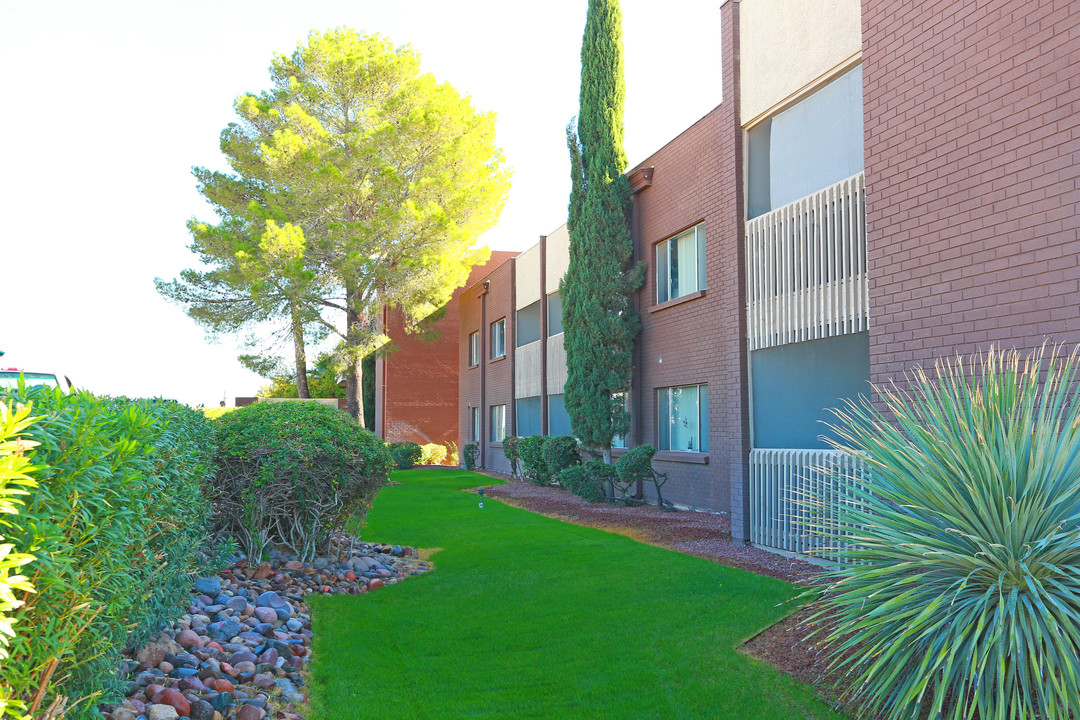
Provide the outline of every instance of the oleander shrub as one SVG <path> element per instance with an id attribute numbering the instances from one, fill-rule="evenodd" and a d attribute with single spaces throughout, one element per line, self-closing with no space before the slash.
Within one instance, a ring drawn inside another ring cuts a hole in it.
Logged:
<path id="1" fill-rule="evenodd" d="M 35 589 L 23 573 L 30 570 L 26 566 L 34 560 L 33 556 L 24 552 L 16 552 L 13 544 L 4 542 L 5 529 L 11 525 L 1 518 L 17 515 L 23 504 L 22 500 L 37 484 L 30 476 L 31 464 L 25 453 L 33 447 L 33 443 L 21 439 L 21 435 L 36 420 L 31 415 L 32 406 L 27 404 L 17 408 L 9 402 L 0 404 L 0 664 L 8 657 L 7 646 L 14 635 L 15 619 L 8 614 L 25 604 L 16 594 L 32 593 Z M 0 720 L 19 718 L 25 714 L 26 705 L 13 695 L 10 686 L 4 681 L 0 686 Z"/>
<path id="2" fill-rule="evenodd" d="M 846 677 L 843 698 L 862 716 L 888 718 L 1035 718 L 1063 720 L 1080 716 L 1080 478 L 1080 392 L 1077 385 L 1077 353 L 1065 358 L 1044 349 L 1022 359 L 1018 352 L 991 350 L 983 357 L 938 362 L 932 378 L 919 369 L 908 375 L 906 387 L 876 388 L 876 403 L 860 400 L 837 412 L 835 448 L 856 456 L 866 470 L 857 484 L 834 470 L 834 482 L 845 484 L 849 502 L 832 504 L 839 519 L 819 526 L 846 562 L 832 572 L 817 601 L 816 641 L 827 649 L 832 670 Z M 827 498 L 810 498 L 811 511 Z"/>
<path id="3" fill-rule="evenodd" d="M 519 438 L 515 436 L 504 438 L 503 445 L 503 452 L 510 466 L 511 472 L 511 476 L 517 477 L 520 469 L 520 462 L 521 458 L 519 444 Z"/>
<path id="4" fill-rule="evenodd" d="M 552 477 L 559 478 L 563 470 L 570 467 L 581 465 L 581 456 L 577 438 L 567 435 L 549 436 L 543 446 L 542 454 L 545 466 Z"/>
<path id="5" fill-rule="evenodd" d="M 38 485 L 23 499 L 17 515 L 5 515 L 4 540 L 32 554 L 34 592 L 18 597 L 26 603 L 11 611 L 15 632 L 8 646 L 9 657 L 0 664 L 0 685 L 34 717 L 64 717 L 76 720 L 98 716 L 94 703 L 122 698 L 122 689 L 116 670 L 124 647 L 140 643 L 182 612 L 189 599 L 191 576 L 200 569 L 200 551 L 209 545 L 209 484 L 213 474 L 214 432 L 202 413 L 170 401 L 95 397 L 87 393 L 65 394 L 57 389 L 40 388 L 12 393 L 15 403 L 31 403 L 39 420 L 24 430 L 27 439 L 38 444 L 30 453 Z"/>
<path id="6" fill-rule="evenodd" d="M 392 442 L 388 444 L 388 448 L 395 465 L 397 469 L 410 469 L 422 461 L 424 452 L 422 447 L 417 443 L 410 441 Z"/>
<path id="7" fill-rule="evenodd" d="M 421 457 L 418 464 L 425 465 L 440 465 L 445 462 L 447 455 L 447 449 L 445 445 L 440 444 L 430 443 L 421 446 Z"/>
<path id="8" fill-rule="evenodd" d="M 549 484 L 552 480 L 552 475 L 544 459 L 544 447 L 549 437 L 538 435 L 519 437 L 518 444 L 522 466 L 523 474 L 529 481 L 539 484 Z"/>
<path id="9" fill-rule="evenodd" d="M 307 560 L 328 549 L 330 534 L 343 528 L 346 521 L 362 519 L 380 487 L 384 486 L 395 462 L 386 444 L 342 411 L 316 403 L 258 403 L 215 419 L 218 436 L 218 471 L 215 482 L 214 527 L 233 536 L 248 555 L 259 558 L 270 548 L 283 548 Z"/>
<path id="10" fill-rule="evenodd" d="M 667 479 L 666 475 L 655 471 L 652 466 L 652 460 L 656 451 L 654 447 L 646 443 L 627 450 L 616 462 L 615 468 L 614 489 L 621 494 L 619 499 L 623 502 L 629 502 L 628 492 L 639 483 L 652 482 L 654 486 L 657 498 L 657 505 L 666 510 L 675 510 L 674 505 L 664 499 L 662 495 L 662 487 Z"/>
<path id="11" fill-rule="evenodd" d="M 474 470 L 476 467 L 479 454 L 479 449 L 477 445 L 473 443 L 467 443 L 463 449 L 463 456 L 466 469 L 470 471 Z"/>

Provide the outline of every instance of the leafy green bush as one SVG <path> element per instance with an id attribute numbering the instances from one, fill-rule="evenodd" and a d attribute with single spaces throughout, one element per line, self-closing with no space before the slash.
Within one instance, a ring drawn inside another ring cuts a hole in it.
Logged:
<path id="1" fill-rule="evenodd" d="M 625 502 L 629 500 L 627 493 L 640 482 L 653 482 L 656 494 L 658 506 L 666 510 L 675 510 L 674 505 L 664 499 L 662 495 L 662 487 L 667 479 L 667 475 L 655 472 L 651 464 L 652 459 L 656 451 L 652 445 L 644 444 L 627 450 L 618 460 L 615 467 L 615 487 L 621 494 L 621 499 Z"/>
<path id="2" fill-rule="evenodd" d="M 473 443 L 469 443 L 464 446 L 463 451 L 464 460 L 466 469 L 471 471 L 475 469 L 479 453 L 479 449 L 477 445 Z"/>
<path id="3" fill-rule="evenodd" d="M 552 481 L 551 473 L 544 460 L 544 446 L 549 438 L 539 435 L 519 437 L 518 444 L 524 475 L 529 481 L 539 484 L 548 484 Z"/>
<path id="4" fill-rule="evenodd" d="M 27 437 L 38 444 L 31 454 L 39 486 L 26 498 L 18 515 L 8 516 L 4 532 L 7 541 L 33 554 L 35 592 L 13 614 L 16 632 L 9 645 L 10 657 L 0 664 L 0 684 L 35 717 L 68 704 L 65 717 L 75 720 L 97 716 L 94 703 L 119 697 L 121 689 L 116 670 L 123 648 L 140 642 L 180 613 L 189 599 L 191 575 L 198 570 L 200 551 L 208 545 L 210 509 L 207 490 L 213 471 L 214 432 L 201 413 L 173 402 L 98 398 L 86 393 L 66 395 L 55 389 L 39 388 L 13 395 L 16 402 L 30 402 L 41 419 L 26 430 Z"/>
<path id="5" fill-rule="evenodd" d="M 446 444 L 446 458 L 445 462 L 449 465 L 457 467 L 459 463 L 458 450 L 458 446 L 456 442 L 448 441 Z"/>
<path id="6" fill-rule="evenodd" d="M 421 455 L 419 464 L 424 465 L 440 465 L 446 460 L 447 454 L 447 450 L 446 446 L 439 444 L 432 443 L 421 446 Z"/>
<path id="7" fill-rule="evenodd" d="M 599 502 L 603 500 L 603 491 L 601 485 L 596 482 L 588 467 L 580 465 L 575 465 L 563 469 L 560 473 L 560 484 L 572 493 L 590 502 Z"/>
<path id="8" fill-rule="evenodd" d="M 417 443 L 409 441 L 402 442 L 393 442 L 388 444 L 388 448 L 394 463 L 397 469 L 411 469 L 422 460 L 423 454 L 423 448 Z"/>
<path id="9" fill-rule="evenodd" d="M 550 474 L 554 476 L 559 477 L 564 469 L 581 464 L 581 457 L 577 439 L 570 435 L 549 436 L 543 446 L 542 454 L 544 462 Z"/>
<path id="10" fill-rule="evenodd" d="M 864 400 L 838 412 L 837 448 L 858 457 L 866 471 L 857 483 L 837 473 L 834 481 L 844 484 L 850 501 L 836 504 L 839 520 L 821 526 L 845 560 L 822 591 L 813 622 L 831 657 L 831 667 L 850 678 L 844 697 L 861 715 L 888 718 L 1070 718 L 1080 713 L 1080 472 L 1080 390 L 1077 386 L 1077 356 L 1045 358 L 1041 350 L 1023 361 L 1015 351 L 992 351 L 978 361 L 939 362 L 932 381 L 920 370 L 910 374 L 907 389 L 877 388 L 877 405 Z"/>
<path id="11" fill-rule="evenodd" d="M 284 547 L 308 560 L 326 549 L 330 534 L 350 520 L 362 518 L 379 488 L 385 484 L 394 463 L 386 444 L 340 410 L 315 403 L 258 403 L 215 419 L 219 441 L 215 504 L 215 526 L 233 535 L 248 554 L 259 558 L 269 546 Z"/>
<path id="12" fill-rule="evenodd" d="M 17 515 L 22 504 L 20 496 L 26 496 L 37 483 L 27 475 L 32 470 L 30 461 L 24 454 L 34 444 L 18 439 L 35 419 L 31 417 L 31 404 L 15 409 L 8 403 L 0 405 L 0 517 Z M 13 552 L 14 545 L 3 543 L 4 537 L 0 534 L 0 662 L 8 657 L 9 638 L 14 636 L 14 619 L 7 615 L 24 604 L 15 595 L 16 590 L 31 594 L 35 590 L 21 569 L 34 560 L 31 554 Z M 4 682 L 0 687 L 0 718 L 19 718 L 25 714 L 26 704 L 11 696 L 11 688 Z M 0 520 L 0 532 L 11 524 Z"/>
<path id="13" fill-rule="evenodd" d="M 511 472 L 511 476 L 518 477 L 521 455 L 520 457 L 519 438 L 514 436 L 504 438 L 503 445 L 503 452 L 510 465 Z"/>

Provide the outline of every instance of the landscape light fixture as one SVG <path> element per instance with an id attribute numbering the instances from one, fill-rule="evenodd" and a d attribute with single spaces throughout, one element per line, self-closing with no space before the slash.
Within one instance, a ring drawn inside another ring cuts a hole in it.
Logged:
<path id="1" fill-rule="evenodd" d="M 477 488 L 477 493 L 480 499 L 479 506 L 480 510 L 484 508 L 483 500 L 484 496 L 485 488 L 481 486 Z"/>

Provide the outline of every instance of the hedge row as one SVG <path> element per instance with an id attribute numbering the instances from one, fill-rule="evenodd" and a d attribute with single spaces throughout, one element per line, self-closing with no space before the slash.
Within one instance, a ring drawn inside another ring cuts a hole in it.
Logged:
<path id="1" fill-rule="evenodd" d="M 47 714 L 67 705 L 66 718 L 92 717 L 94 703 L 105 697 L 116 697 L 121 690 L 116 671 L 123 647 L 147 637 L 183 609 L 190 591 L 190 581 L 209 536 L 210 505 L 206 488 L 213 474 L 213 431 L 201 413 L 172 402 L 97 398 L 85 393 L 66 395 L 59 391 L 38 388 L 14 397 L 15 406 L 31 407 L 39 419 L 22 433 L 33 444 L 34 476 L 38 484 L 4 524 L 5 541 L 33 556 L 31 579 L 36 592 L 17 595 L 22 604 L 11 611 L 15 632 L 8 646 L 9 657 L 0 665 L 0 688 L 13 700 L 8 714 Z"/>

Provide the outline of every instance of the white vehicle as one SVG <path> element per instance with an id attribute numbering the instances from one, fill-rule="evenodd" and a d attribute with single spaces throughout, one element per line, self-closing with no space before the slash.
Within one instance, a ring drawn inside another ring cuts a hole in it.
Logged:
<path id="1" fill-rule="evenodd" d="M 14 389 L 18 387 L 20 378 L 24 378 L 27 388 L 42 386 L 49 387 L 63 387 L 65 383 L 68 390 L 72 389 L 72 384 L 67 377 L 63 375 L 63 385 L 54 373 L 25 371 L 15 368 L 0 369 L 0 391 L 7 389 Z"/>

